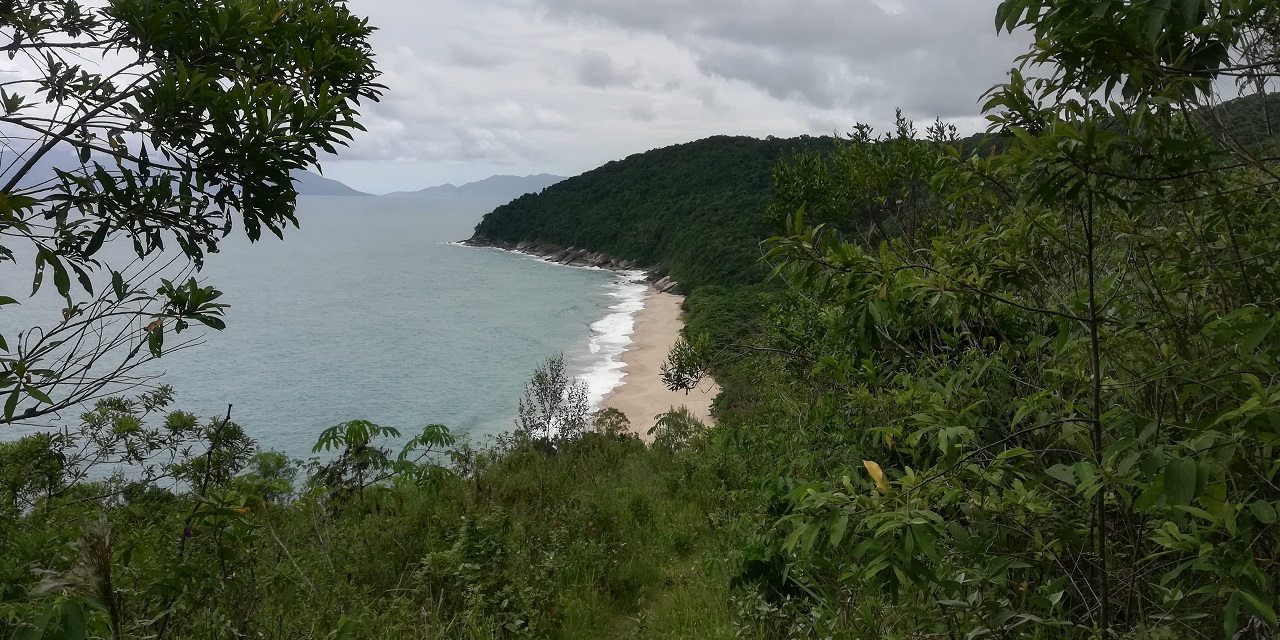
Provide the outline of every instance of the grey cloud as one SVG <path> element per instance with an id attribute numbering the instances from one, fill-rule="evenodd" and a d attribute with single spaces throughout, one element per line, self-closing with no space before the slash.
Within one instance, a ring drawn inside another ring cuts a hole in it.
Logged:
<path id="1" fill-rule="evenodd" d="M 657 118 L 657 114 L 652 105 L 642 104 L 638 104 L 632 106 L 629 110 L 629 114 L 632 119 L 641 122 L 652 122 Z"/>
<path id="2" fill-rule="evenodd" d="M 342 156 L 342 166 L 421 167 L 423 172 L 442 172 L 439 182 L 485 177 L 478 169 L 572 174 L 637 151 L 721 133 L 784 136 L 848 131 L 854 121 L 867 121 L 882 131 L 897 106 L 922 125 L 938 115 L 976 130 L 982 127 L 977 100 L 989 86 L 1003 81 L 1016 56 L 1026 51 L 1028 37 L 995 36 L 992 17 L 998 0 L 561 0 L 436 0 L 411 4 L 401 0 L 359 0 L 378 30 L 374 43 L 389 91 L 382 102 L 365 108 L 361 122 L 368 128 Z M 364 191 L 405 189 L 396 176 L 369 169 Z"/>
<path id="3" fill-rule="evenodd" d="M 610 24 L 627 30 L 661 34 L 691 51 L 698 69 L 707 75 L 746 82 L 771 96 L 824 109 L 889 109 L 900 106 L 910 113 L 925 116 L 972 115 L 978 99 L 991 85 L 1000 82 L 1016 56 L 1026 50 L 1026 36 L 996 36 L 992 18 L 998 0 L 786 0 L 656 0 L 642 4 L 609 0 L 536 0 L 551 17 Z"/>
<path id="4" fill-rule="evenodd" d="M 620 68 L 608 53 L 595 50 L 585 50 L 582 54 L 577 71 L 577 77 L 582 84 L 594 88 L 606 88 L 618 86 L 629 86 L 639 79 L 639 71 L 634 68 Z"/>
<path id="5" fill-rule="evenodd" d="M 646 2 L 619 2 L 615 0 L 557 0 L 551 1 L 541 0 L 550 15 L 563 17 L 572 16 L 596 19 L 628 28 L 652 31 L 666 31 L 690 4 L 689 0 L 653 0 Z"/>
<path id="6" fill-rule="evenodd" d="M 740 80 L 756 86 L 779 100 L 800 100 L 825 109 L 836 108 L 852 101 L 859 88 L 873 84 L 869 79 L 857 77 L 841 60 L 832 58 L 816 61 L 809 56 L 782 53 L 736 46 L 717 46 L 699 52 L 698 68 L 706 74 L 733 80 Z"/>
<path id="7" fill-rule="evenodd" d="M 484 48 L 468 43 L 455 43 L 450 49 L 450 57 L 453 62 L 461 66 L 478 69 L 492 69 L 511 62 L 512 56 L 505 52 L 495 48 Z"/>

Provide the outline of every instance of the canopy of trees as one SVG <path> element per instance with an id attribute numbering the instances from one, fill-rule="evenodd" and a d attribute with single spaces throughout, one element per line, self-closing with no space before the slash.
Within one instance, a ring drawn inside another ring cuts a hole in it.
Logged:
<path id="1" fill-rule="evenodd" d="M 765 257 L 788 288 L 770 307 L 756 340 L 704 340 L 702 349 L 736 384 L 722 400 L 725 485 L 758 502 L 742 511 L 737 575 L 767 604 L 758 621 L 772 636 L 846 634 L 855 637 L 1275 637 L 1280 596 L 1277 461 L 1280 388 L 1280 311 L 1276 251 L 1280 244 L 1280 159 L 1272 155 L 1276 118 L 1265 90 L 1280 73 L 1278 13 L 1270 3 L 1060 2 L 1004 1 L 996 21 L 1003 29 L 1026 25 L 1040 38 L 1020 69 L 987 96 L 992 127 L 1003 143 L 969 154 L 946 127 L 934 126 L 923 140 L 906 121 L 882 138 L 861 127 L 830 156 L 803 155 L 779 168 L 779 230 Z M 686 384 L 699 374 L 696 341 L 677 348 L 671 383 Z M 1251 98 L 1218 106 L 1214 82 L 1232 79 Z"/>
<path id="2" fill-rule="evenodd" d="M 758 263 L 760 241 L 770 230 L 765 213 L 772 193 L 772 170 L 782 158 L 803 149 L 827 148 L 829 138 L 765 139 L 722 136 L 637 154 L 551 186 L 539 194 L 528 194 L 487 214 L 476 230 L 477 235 L 505 241 L 532 240 L 601 251 L 639 264 L 658 266 L 687 287 L 717 283 L 742 283 L 759 281 L 766 274 Z"/>

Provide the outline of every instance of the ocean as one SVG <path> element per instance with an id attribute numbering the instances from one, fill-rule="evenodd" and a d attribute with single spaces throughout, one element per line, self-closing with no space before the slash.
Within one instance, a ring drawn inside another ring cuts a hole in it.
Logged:
<path id="1" fill-rule="evenodd" d="M 597 403 L 622 380 L 620 356 L 630 342 L 635 313 L 642 307 L 645 289 L 637 274 L 555 265 L 531 256 L 459 245 L 493 203 L 419 201 L 393 198 L 301 197 L 297 205 L 301 229 L 290 229 L 282 242 L 271 235 L 256 244 L 234 235 L 207 263 L 199 278 L 225 292 L 227 330 L 205 332 L 202 343 L 154 361 L 147 371 L 175 390 L 175 408 L 205 417 L 223 416 L 232 404 L 231 417 L 259 442 L 260 448 L 306 459 L 321 430 L 349 420 L 364 419 L 411 434 L 434 422 L 475 441 L 512 429 L 524 383 L 546 358 L 562 353 L 571 372 L 587 385 L 591 402 Z M 16 323 L 59 307 L 43 294 L 16 313 L 4 310 L 4 334 L 12 335 Z"/>

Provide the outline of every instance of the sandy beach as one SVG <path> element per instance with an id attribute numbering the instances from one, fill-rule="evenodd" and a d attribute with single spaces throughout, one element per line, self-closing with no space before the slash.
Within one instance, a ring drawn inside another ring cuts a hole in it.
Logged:
<path id="1" fill-rule="evenodd" d="M 631 346 L 622 355 L 624 378 L 622 384 L 603 400 L 603 406 L 617 409 L 627 416 L 633 430 L 646 442 L 652 441 L 647 431 L 655 424 L 655 416 L 683 404 L 701 421 L 711 425 L 710 407 L 712 400 L 719 391 L 713 380 L 707 379 L 696 389 L 688 393 L 668 391 L 661 378 L 661 366 L 678 338 L 683 325 L 681 306 L 684 297 L 650 289 L 647 293 L 642 311 L 637 312 Z"/>

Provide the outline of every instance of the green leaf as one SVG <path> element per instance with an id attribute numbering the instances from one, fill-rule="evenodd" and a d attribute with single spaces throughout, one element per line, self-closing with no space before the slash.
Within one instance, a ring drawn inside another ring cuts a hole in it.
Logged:
<path id="1" fill-rule="evenodd" d="M 20 396 L 20 388 L 15 388 L 10 394 L 4 405 L 4 415 L 5 419 L 10 420 L 13 418 Z"/>
<path id="2" fill-rule="evenodd" d="M 32 397 L 45 404 L 51 405 L 54 403 L 47 394 L 38 388 L 27 386 L 29 387 L 25 387 L 26 392 Z"/>
<path id="3" fill-rule="evenodd" d="M 1198 18 L 1201 7 L 1201 0 L 1177 0 L 1175 8 L 1183 26 L 1186 27 L 1195 24 Z"/>
<path id="4" fill-rule="evenodd" d="M 46 253 L 43 248 L 37 253 L 33 279 L 32 296 L 37 294 L 43 282 L 45 263 L 45 257 Z"/>
<path id="5" fill-rule="evenodd" d="M 801 540 L 801 550 L 803 555 L 807 555 L 811 554 L 821 529 L 818 525 L 810 525 Z"/>
<path id="6" fill-rule="evenodd" d="M 79 282 L 84 291 L 91 294 L 94 292 L 92 281 L 87 271 L 83 269 L 79 266 L 73 263 L 72 268 L 76 273 Z"/>
<path id="7" fill-rule="evenodd" d="M 52 605 L 45 608 L 39 618 L 33 623 L 19 628 L 12 636 L 12 640 L 40 640 L 44 635 L 46 630 L 56 610 Z"/>
<path id="8" fill-rule="evenodd" d="M 89 636 L 85 615 L 80 602 L 69 600 L 62 604 L 62 616 L 63 636 L 64 640 L 86 640 Z"/>
<path id="9" fill-rule="evenodd" d="M 85 256 L 92 256 L 100 249 L 104 242 L 110 227 L 110 222 L 103 222 L 94 233 L 85 249 Z"/>
<path id="10" fill-rule="evenodd" d="M 1240 590 L 1239 593 L 1245 605 L 1250 611 L 1263 620 L 1273 628 L 1277 625 L 1277 616 L 1273 608 L 1260 597 L 1245 590 Z"/>
<path id="11" fill-rule="evenodd" d="M 0 296 L 0 306 L 15 304 L 21 304 L 13 298 L 5 296 Z"/>
<path id="12" fill-rule="evenodd" d="M 831 547 L 836 547 L 842 542 L 846 531 L 849 519 L 849 515 L 845 513 L 836 518 L 831 527 L 830 538 L 829 543 Z"/>
<path id="13" fill-rule="evenodd" d="M 1178 511 L 1184 512 L 1212 523 L 1218 522 L 1218 518 L 1204 509 L 1197 507 L 1186 505 L 1177 505 L 1172 508 Z"/>
<path id="14" fill-rule="evenodd" d="M 1134 503 L 1134 508 L 1139 511 L 1144 511 L 1154 505 L 1164 494 L 1164 478 L 1162 476 L 1157 478 L 1154 482 L 1150 483 Z"/>
<path id="15" fill-rule="evenodd" d="M 1277 512 L 1274 506 L 1269 502 L 1261 500 L 1257 500 L 1250 505 L 1250 509 L 1255 518 L 1260 522 L 1267 524 L 1274 524 L 1277 520 Z"/>
<path id="16" fill-rule="evenodd" d="M 161 357 L 163 353 L 163 341 L 164 343 L 163 326 L 154 329 L 149 332 L 148 341 L 149 350 L 152 355 L 157 358 Z"/>
<path id="17" fill-rule="evenodd" d="M 1233 637 L 1238 629 L 1238 619 L 1240 607 L 1240 600 L 1239 593 L 1233 593 L 1228 599 L 1225 608 L 1223 623 L 1224 637 Z"/>
<path id="18" fill-rule="evenodd" d="M 340 620 L 336 628 L 328 636 L 328 640 L 342 640 L 347 637 L 353 632 L 355 625 L 353 620 L 344 616 Z"/>
<path id="19" fill-rule="evenodd" d="M 1253 352 L 1271 331 L 1274 327 L 1274 322 L 1259 322 L 1246 336 L 1240 345 L 1240 352 L 1244 354 Z"/>
<path id="20" fill-rule="evenodd" d="M 56 289 L 61 296 L 65 297 L 70 294 L 70 278 L 67 270 L 60 260 L 54 258 L 49 260 L 54 269 L 54 281 Z"/>
<path id="21" fill-rule="evenodd" d="M 126 297 L 127 293 L 122 275 L 117 271 L 112 271 L 112 287 L 117 297 L 117 301 L 121 301 Z"/>
<path id="22" fill-rule="evenodd" d="M 1103 456 L 1104 460 L 1109 460 L 1130 448 L 1138 444 L 1137 440 L 1133 438 L 1122 438 L 1105 449 Z"/>
<path id="23" fill-rule="evenodd" d="M 1071 486 L 1075 486 L 1077 481 L 1076 477 L 1072 468 L 1062 464 L 1057 464 L 1047 469 L 1045 473 L 1051 477 Z"/>
<path id="24" fill-rule="evenodd" d="M 1198 466 L 1195 460 L 1181 459 L 1172 460 L 1164 469 L 1164 482 L 1165 494 L 1170 505 L 1189 505 L 1195 496 Z"/>
<path id="25" fill-rule="evenodd" d="M 1070 323 L 1064 322 L 1060 322 L 1060 329 L 1054 344 L 1055 353 L 1062 354 L 1071 336 L 1071 328 Z"/>

